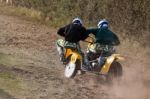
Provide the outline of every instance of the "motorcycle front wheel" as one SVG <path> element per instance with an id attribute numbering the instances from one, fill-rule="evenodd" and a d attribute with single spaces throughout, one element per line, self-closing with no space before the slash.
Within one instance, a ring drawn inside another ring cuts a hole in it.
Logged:
<path id="1" fill-rule="evenodd" d="M 65 77 L 69 78 L 73 78 L 76 74 L 77 73 L 76 64 L 71 62 L 72 61 L 68 62 L 68 64 L 66 64 L 65 71 Z"/>

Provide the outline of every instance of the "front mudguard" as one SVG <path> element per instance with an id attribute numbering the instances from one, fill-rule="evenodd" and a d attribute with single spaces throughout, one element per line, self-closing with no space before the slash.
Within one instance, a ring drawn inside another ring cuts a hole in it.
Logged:
<path id="1" fill-rule="evenodd" d="M 72 78 L 76 75 L 77 71 L 79 68 L 77 67 L 78 65 L 78 60 L 81 60 L 82 59 L 81 55 L 75 52 L 71 54 L 73 55 L 70 56 L 70 60 L 66 65 L 65 72 L 65 76 L 68 78 Z"/>
<path id="2" fill-rule="evenodd" d="M 105 63 L 100 71 L 100 74 L 104 74 L 104 75 L 108 74 L 110 68 L 113 62 L 116 61 L 124 60 L 124 56 L 123 58 L 120 54 L 113 54 L 107 58 Z"/>
<path id="3" fill-rule="evenodd" d="M 71 62 L 75 64 L 77 61 L 78 60 L 80 60 L 81 62 L 82 58 L 81 55 L 75 52 L 73 53 L 72 54 L 70 60 Z"/>

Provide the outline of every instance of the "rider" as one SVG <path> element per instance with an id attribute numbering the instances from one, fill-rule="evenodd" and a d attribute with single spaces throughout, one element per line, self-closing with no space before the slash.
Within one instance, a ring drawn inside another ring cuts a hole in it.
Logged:
<path id="1" fill-rule="evenodd" d="M 101 19 L 103 20 L 99 21 L 97 27 L 98 25 L 98 28 L 94 28 L 88 29 L 87 30 L 88 35 L 90 33 L 94 34 L 96 41 L 92 44 L 89 46 L 88 51 L 89 49 L 88 53 L 88 55 L 90 50 L 90 53 L 94 53 L 101 52 L 101 56 L 102 54 L 102 49 L 106 48 L 106 47 L 108 48 L 115 45 L 119 45 L 120 43 L 119 39 L 116 34 L 111 31 L 108 27 L 108 21 L 105 19 Z M 100 58 L 99 62 L 100 61 L 101 62 L 100 64 L 101 66 L 104 62 L 104 59 Z"/>
<path id="2" fill-rule="evenodd" d="M 85 40 L 88 36 L 87 32 L 86 34 L 86 29 L 83 25 L 83 23 L 81 19 L 79 18 L 75 18 L 71 23 L 65 26 L 60 28 L 57 32 L 57 34 L 64 37 L 66 39 L 64 40 L 61 39 L 57 40 L 57 49 L 59 53 L 60 57 L 60 59 L 63 63 L 64 59 L 64 48 L 68 46 L 72 47 L 77 49 L 80 54 L 84 57 L 84 55 L 82 51 L 81 50 L 79 43 L 80 40 Z"/>

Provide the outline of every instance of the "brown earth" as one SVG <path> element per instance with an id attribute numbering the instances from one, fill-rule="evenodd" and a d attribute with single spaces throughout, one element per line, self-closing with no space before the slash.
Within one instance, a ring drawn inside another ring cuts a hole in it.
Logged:
<path id="1" fill-rule="evenodd" d="M 63 65 L 59 62 L 59 58 L 55 46 L 55 42 L 58 37 L 56 34 L 56 29 L 50 28 L 40 24 L 41 23 L 35 23 L 19 19 L 20 18 L 4 15 L 0 15 L 0 73 L 10 73 L 16 77 L 9 79 L 19 79 L 24 86 L 19 87 L 19 91 L 15 91 L 15 90 L 3 87 L 0 87 L 0 99 L 60 99 L 149 99 L 150 95 L 150 67 L 149 56 L 150 56 L 148 48 L 142 49 L 141 47 L 142 53 L 137 53 L 134 47 L 127 50 L 123 49 L 125 47 L 120 47 L 120 53 L 124 55 L 126 59 L 122 64 L 123 66 L 123 75 L 122 79 L 118 82 L 114 81 L 113 85 L 105 84 L 101 76 L 99 75 L 87 73 L 84 75 L 78 75 L 73 79 L 68 79 L 64 77 L 64 69 Z"/>

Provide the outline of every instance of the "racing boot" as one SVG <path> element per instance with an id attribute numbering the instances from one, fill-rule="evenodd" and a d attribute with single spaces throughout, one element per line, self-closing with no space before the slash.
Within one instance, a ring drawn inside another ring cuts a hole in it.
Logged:
<path id="1" fill-rule="evenodd" d="M 80 68 L 84 71 L 92 71 L 92 67 L 89 62 L 87 58 L 84 58 L 84 62 L 82 68 Z"/>
<path id="2" fill-rule="evenodd" d="M 104 64 L 106 59 L 103 57 L 99 57 L 98 60 L 99 65 L 101 68 Z"/>

